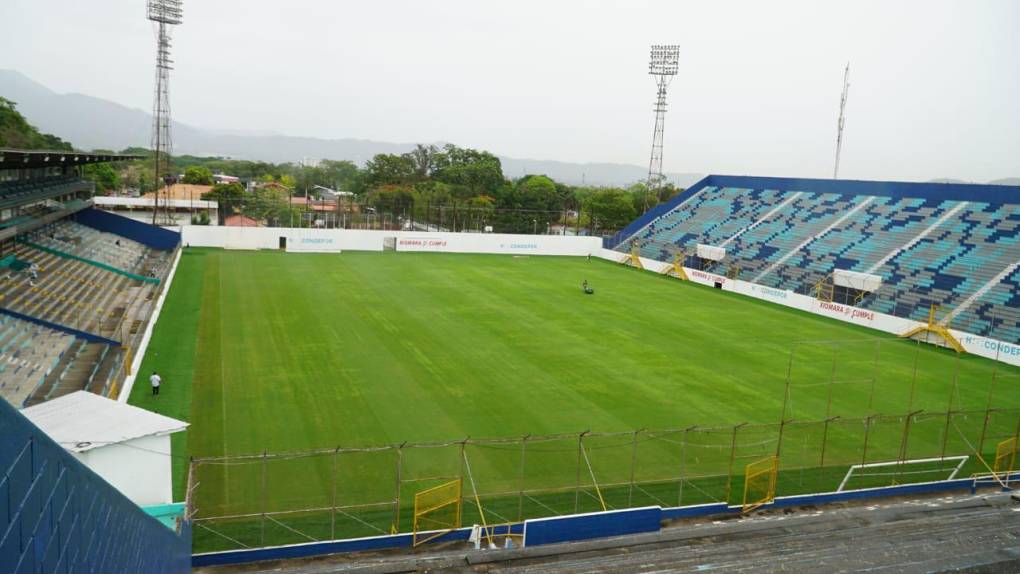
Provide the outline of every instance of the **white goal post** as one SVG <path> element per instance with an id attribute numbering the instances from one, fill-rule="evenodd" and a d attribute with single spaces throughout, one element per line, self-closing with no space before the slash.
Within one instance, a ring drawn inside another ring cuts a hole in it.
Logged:
<path id="1" fill-rule="evenodd" d="M 935 472 L 950 472 L 949 476 L 941 480 L 953 480 L 969 459 L 969 455 L 952 456 L 916 459 L 858 464 L 851 465 L 836 491 L 841 493 L 856 471 L 888 467 L 904 467 L 910 465 L 919 465 L 937 462 L 957 462 L 955 466 L 937 469 L 911 470 L 897 469 L 893 471 L 867 472 L 856 472 L 861 476 L 900 476 L 905 475 L 928 474 Z"/>

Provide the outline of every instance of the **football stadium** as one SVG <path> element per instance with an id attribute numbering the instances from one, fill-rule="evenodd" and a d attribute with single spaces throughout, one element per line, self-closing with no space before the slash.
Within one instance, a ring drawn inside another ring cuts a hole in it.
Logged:
<path id="1" fill-rule="evenodd" d="M 1020 567 L 1016 453 L 1020 434 L 1020 185 L 837 179 L 850 67 L 845 70 L 833 179 L 711 174 L 684 185 L 668 182 L 662 167 L 662 120 L 680 46 L 652 46 L 649 69 L 659 88 L 649 177 L 628 188 L 569 184 L 536 172 L 515 177 L 493 153 L 445 143 L 355 160 L 293 163 L 171 154 L 168 78 L 171 27 L 182 23 L 178 0 L 150 0 L 146 6 L 158 40 L 152 148 L 83 151 L 32 126 L 8 98 L 0 102 L 0 572 L 464 572 L 786 571 L 1009 571 Z"/>

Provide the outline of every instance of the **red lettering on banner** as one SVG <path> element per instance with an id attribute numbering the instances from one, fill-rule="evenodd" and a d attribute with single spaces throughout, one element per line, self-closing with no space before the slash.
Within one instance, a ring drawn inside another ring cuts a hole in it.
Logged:
<path id="1" fill-rule="evenodd" d="M 724 277 L 706 273 L 702 272 L 703 271 L 692 270 L 690 274 L 691 276 L 710 281 L 720 283 L 725 283 L 727 279 Z"/>

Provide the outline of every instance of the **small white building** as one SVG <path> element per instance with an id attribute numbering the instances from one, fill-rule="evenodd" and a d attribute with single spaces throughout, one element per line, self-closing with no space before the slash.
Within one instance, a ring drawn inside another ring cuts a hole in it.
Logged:
<path id="1" fill-rule="evenodd" d="M 158 414 L 85 391 L 79 391 L 21 410 L 24 416 L 140 507 L 172 503 L 171 434 L 185 430 L 188 423 Z"/>

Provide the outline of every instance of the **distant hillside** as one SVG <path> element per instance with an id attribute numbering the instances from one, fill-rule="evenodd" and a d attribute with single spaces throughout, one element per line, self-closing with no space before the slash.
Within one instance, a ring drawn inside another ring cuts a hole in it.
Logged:
<path id="1" fill-rule="evenodd" d="M 113 102 L 81 94 L 58 94 L 16 71 L 0 70 L 0 95 L 18 102 L 20 111 L 44 130 L 59 133 L 84 149 L 123 149 L 134 146 L 148 147 L 151 131 L 151 115 L 146 111 L 126 107 Z M 380 153 L 403 153 L 413 149 L 414 143 L 393 143 L 350 138 L 328 139 L 286 136 L 254 131 L 248 132 L 233 132 L 199 128 L 178 122 L 173 122 L 175 153 L 202 156 L 215 156 L 274 162 L 297 162 L 304 158 L 348 160 L 361 164 Z M 642 166 L 607 163 L 589 164 L 502 157 L 505 175 L 516 177 L 526 174 L 544 174 L 564 183 L 577 184 L 624 186 L 644 179 L 648 170 Z M 667 174 L 668 180 L 685 187 L 701 178 L 700 174 Z"/>
<path id="2" fill-rule="evenodd" d="M 988 182 L 990 184 L 999 185 L 1020 186 L 1020 177 L 1008 177 L 1010 178 L 1005 178 L 993 180 Z"/>
<path id="3" fill-rule="evenodd" d="M 74 148 L 60 138 L 51 134 L 41 133 L 37 128 L 30 124 L 16 108 L 16 103 L 0 96 L 0 148 L 36 149 L 55 150 L 70 150 Z"/>

